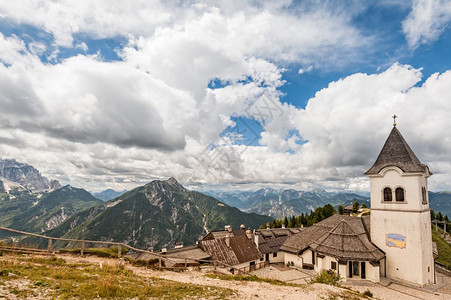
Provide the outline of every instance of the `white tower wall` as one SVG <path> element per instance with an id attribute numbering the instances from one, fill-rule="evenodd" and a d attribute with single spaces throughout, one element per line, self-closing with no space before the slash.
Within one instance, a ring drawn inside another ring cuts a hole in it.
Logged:
<path id="1" fill-rule="evenodd" d="M 371 188 L 371 238 L 373 243 L 386 253 L 386 276 L 395 279 L 422 286 L 434 283 L 434 261 L 432 251 L 432 240 L 429 201 L 427 193 L 427 174 L 421 173 L 404 173 L 398 167 L 387 167 L 376 175 L 369 175 Z M 405 190 L 404 202 L 396 202 L 395 191 L 399 186 Z M 384 190 L 387 186 L 393 190 L 392 202 L 384 202 Z M 426 202 L 423 201 L 423 187 L 425 191 Z"/>

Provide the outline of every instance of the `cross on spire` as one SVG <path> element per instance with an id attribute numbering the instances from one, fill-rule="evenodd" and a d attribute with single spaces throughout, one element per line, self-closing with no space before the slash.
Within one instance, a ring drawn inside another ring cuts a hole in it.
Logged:
<path id="1" fill-rule="evenodd" d="M 396 121 L 397 116 L 395 115 L 393 115 L 392 117 L 394 120 L 393 125 L 395 128 L 397 124 Z"/>

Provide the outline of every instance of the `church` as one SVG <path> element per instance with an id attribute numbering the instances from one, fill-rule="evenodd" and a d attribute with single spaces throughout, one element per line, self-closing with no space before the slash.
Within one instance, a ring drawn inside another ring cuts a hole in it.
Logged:
<path id="1" fill-rule="evenodd" d="M 435 283 L 435 276 L 427 180 L 432 174 L 427 166 L 421 163 L 403 137 L 395 124 L 373 166 L 365 173 L 370 179 L 371 211 L 370 216 L 360 217 L 336 215 L 305 229 L 300 233 L 289 237 L 279 248 L 284 254 L 284 263 L 303 268 L 311 268 L 318 272 L 322 270 L 335 270 L 344 281 L 353 278 L 364 279 L 378 282 L 384 277 L 421 287 Z"/>

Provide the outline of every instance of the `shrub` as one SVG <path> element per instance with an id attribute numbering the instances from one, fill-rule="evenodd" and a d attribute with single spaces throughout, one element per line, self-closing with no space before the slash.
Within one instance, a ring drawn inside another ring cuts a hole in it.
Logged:
<path id="1" fill-rule="evenodd" d="M 373 297 L 373 293 L 368 289 L 364 291 L 363 294 L 368 297 Z"/>
<path id="2" fill-rule="evenodd" d="M 317 276 L 311 279 L 309 283 L 320 283 L 337 286 L 340 279 L 340 277 L 335 271 L 331 270 L 322 270 Z"/>

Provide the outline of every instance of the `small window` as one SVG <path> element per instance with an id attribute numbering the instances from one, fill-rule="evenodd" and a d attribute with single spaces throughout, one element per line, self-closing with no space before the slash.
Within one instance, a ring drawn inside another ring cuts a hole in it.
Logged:
<path id="1" fill-rule="evenodd" d="M 354 262 L 356 261 L 352 262 L 352 271 L 353 275 L 357 275 L 358 277 L 359 273 L 360 266 L 359 262 Z"/>
<path id="2" fill-rule="evenodd" d="M 336 262 L 332 261 L 331 264 L 331 269 L 336 270 L 337 269 L 337 265 Z"/>
<path id="3" fill-rule="evenodd" d="M 277 252 L 273 253 L 273 258 L 276 257 L 277 257 Z"/>
<path id="4" fill-rule="evenodd" d="M 392 201 L 392 192 L 391 188 L 385 188 L 384 191 L 384 201 Z"/>
<path id="5" fill-rule="evenodd" d="M 426 188 L 424 187 L 422 187 L 422 203 L 423 205 L 427 205 L 427 199 Z"/>
<path id="6" fill-rule="evenodd" d="M 404 189 L 402 188 L 396 188 L 395 192 L 396 196 L 396 201 L 399 202 L 404 202 Z"/>

